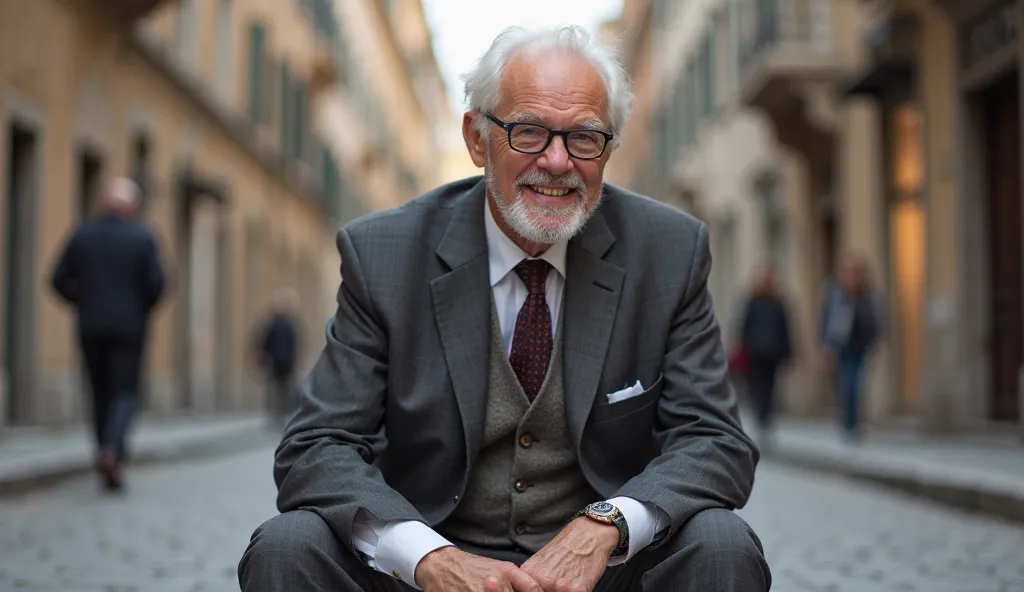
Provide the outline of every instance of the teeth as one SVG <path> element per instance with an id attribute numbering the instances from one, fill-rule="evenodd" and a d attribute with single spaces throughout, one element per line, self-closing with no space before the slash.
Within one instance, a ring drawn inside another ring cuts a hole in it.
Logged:
<path id="1" fill-rule="evenodd" d="M 535 187 L 530 187 L 536 192 L 545 195 L 555 197 L 560 197 L 568 194 L 570 190 L 562 188 L 563 189 L 551 189 Z"/>

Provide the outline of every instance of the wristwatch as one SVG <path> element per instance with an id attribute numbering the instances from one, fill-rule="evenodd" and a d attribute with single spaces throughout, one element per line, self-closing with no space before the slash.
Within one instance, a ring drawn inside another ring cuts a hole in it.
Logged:
<path id="1" fill-rule="evenodd" d="M 606 501 L 600 501 L 588 505 L 574 516 L 574 519 L 584 516 L 602 523 L 614 525 L 619 530 L 619 543 L 611 554 L 611 557 L 616 557 L 628 554 L 629 544 L 629 533 L 628 526 L 624 517 L 620 510 L 614 505 Z"/>

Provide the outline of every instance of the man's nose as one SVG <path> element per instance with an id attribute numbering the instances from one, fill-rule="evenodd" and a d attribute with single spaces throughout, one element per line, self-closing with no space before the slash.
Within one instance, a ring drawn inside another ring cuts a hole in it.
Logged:
<path id="1" fill-rule="evenodd" d="M 555 136 L 552 140 L 538 161 L 538 165 L 551 173 L 556 175 L 563 174 L 569 171 L 574 167 L 574 163 L 567 150 L 565 136 Z"/>

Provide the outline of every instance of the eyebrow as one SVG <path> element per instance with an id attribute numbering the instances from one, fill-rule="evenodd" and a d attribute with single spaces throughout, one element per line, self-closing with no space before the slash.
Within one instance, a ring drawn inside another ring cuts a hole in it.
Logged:
<path id="1" fill-rule="evenodd" d="M 574 130 L 580 129 L 584 130 L 605 131 L 605 123 L 599 119 L 588 119 L 583 121 L 573 123 L 569 129 Z M 513 121 L 519 123 L 530 123 L 550 127 L 543 118 L 533 113 L 525 112 L 515 114 Z"/>

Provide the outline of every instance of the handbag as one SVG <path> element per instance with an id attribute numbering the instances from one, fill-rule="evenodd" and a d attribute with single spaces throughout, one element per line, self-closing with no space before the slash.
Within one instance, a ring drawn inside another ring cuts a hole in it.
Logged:
<path id="1" fill-rule="evenodd" d="M 745 374 L 749 368 L 749 352 L 745 346 L 741 345 L 733 350 L 728 360 L 729 372 L 735 374 Z"/>

